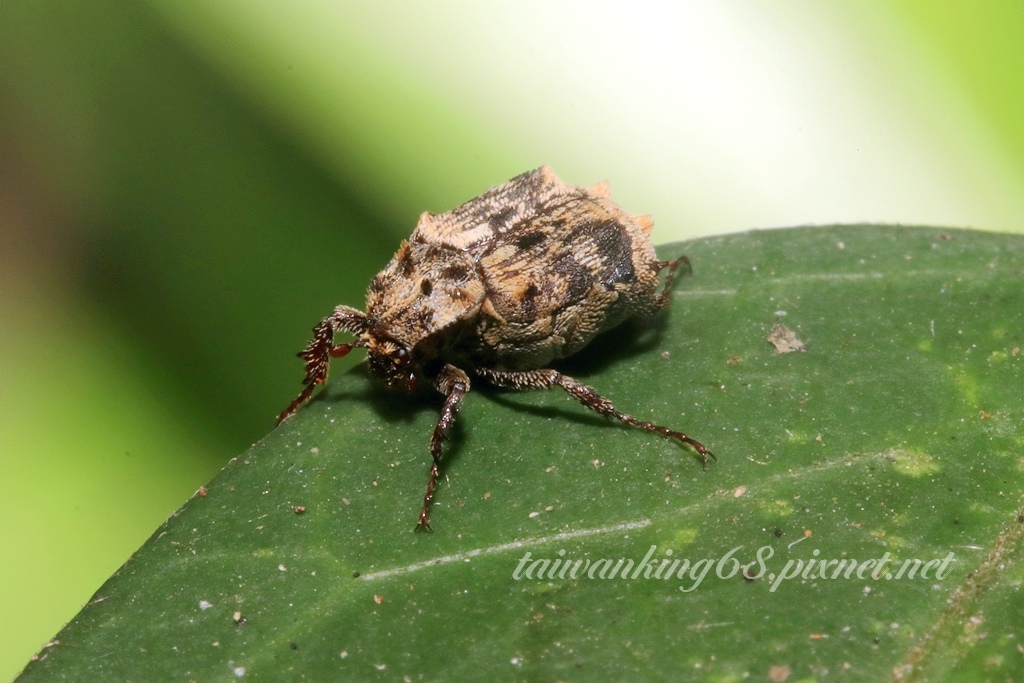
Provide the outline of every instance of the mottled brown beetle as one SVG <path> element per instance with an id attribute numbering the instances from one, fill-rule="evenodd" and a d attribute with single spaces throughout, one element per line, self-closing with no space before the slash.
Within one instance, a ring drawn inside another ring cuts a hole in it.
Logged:
<path id="1" fill-rule="evenodd" d="M 299 355 L 306 363 L 305 389 L 278 418 L 284 421 L 309 399 L 316 385 L 326 381 L 330 357 L 342 357 L 354 348 L 367 348 L 370 372 L 390 387 L 414 391 L 418 381 L 427 381 L 446 398 L 429 446 L 433 461 L 418 526 L 430 530 L 429 513 L 438 478 L 442 443 L 446 440 L 473 375 L 499 387 L 518 390 L 560 387 L 584 406 L 604 416 L 684 442 L 695 448 L 705 466 L 712 452 L 686 434 L 623 414 L 592 388 L 545 366 L 578 351 L 596 336 L 632 317 L 650 317 L 669 305 L 668 291 L 680 264 L 689 270 L 687 257 L 659 261 L 648 236 L 654 224 L 649 215 L 633 216 L 613 203 L 606 183 L 587 189 L 563 183 L 548 166 L 521 175 L 442 215 L 422 214 L 412 235 L 369 286 L 365 312 L 342 305 L 313 329 L 314 337 Z M 334 335 L 341 330 L 357 335 L 353 342 L 334 345 Z M 658 293 L 659 273 L 667 268 L 664 288 Z"/>

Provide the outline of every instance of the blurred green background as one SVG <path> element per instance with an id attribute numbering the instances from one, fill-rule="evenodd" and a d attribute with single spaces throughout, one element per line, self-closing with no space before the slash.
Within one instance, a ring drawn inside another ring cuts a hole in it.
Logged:
<path id="1" fill-rule="evenodd" d="M 337 303 L 362 304 L 364 288 L 424 210 L 443 211 L 524 170 L 548 163 L 567 181 L 587 185 L 607 178 L 624 208 L 656 216 L 655 242 L 756 227 L 864 221 L 1024 231 L 1024 7 L 1018 2 L 882 2 L 556 3 L 258 1 L 162 2 L 0 0 L 0 680 L 8 680 L 160 523 L 228 460 L 273 428 L 274 418 L 298 390 L 302 364 L 294 357 L 313 325 Z"/>

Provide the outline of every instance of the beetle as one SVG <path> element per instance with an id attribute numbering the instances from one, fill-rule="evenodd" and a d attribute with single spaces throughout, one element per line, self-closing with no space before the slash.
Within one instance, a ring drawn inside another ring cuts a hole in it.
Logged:
<path id="1" fill-rule="evenodd" d="M 425 381 L 445 398 L 429 447 L 432 463 L 417 528 L 431 530 L 429 515 L 439 475 L 442 449 L 471 384 L 471 376 L 498 387 L 516 390 L 561 388 L 581 404 L 599 414 L 688 444 L 699 454 L 703 466 L 714 456 L 704 445 L 684 433 L 622 413 L 594 389 L 547 366 L 580 350 L 598 335 L 633 317 L 649 318 L 668 307 L 670 290 L 679 267 L 690 273 L 690 263 L 685 256 L 668 261 L 659 260 L 648 237 L 654 225 L 650 216 L 629 214 L 613 202 L 606 182 L 587 188 L 566 184 L 547 165 L 516 177 L 444 214 L 422 213 L 413 233 L 369 286 L 365 312 L 342 304 L 313 328 L 313 338 L 299 355 L 305 362 L 304 390 L 278 417 L 283 422 L 310 398 L 316 386 L 326 381 L 330 359 L 342 357 L 357 347 L 366 349 L 370 373 L 390 388 L 411 391 Z M 335 334 L 344 331 L 356 336 L 354 341 L 335 344 Z"/>

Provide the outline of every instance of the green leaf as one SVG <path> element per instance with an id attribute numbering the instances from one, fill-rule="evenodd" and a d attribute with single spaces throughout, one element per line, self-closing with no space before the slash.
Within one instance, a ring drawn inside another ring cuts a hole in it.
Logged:
<path id="1" fill-rule="evenodd" d="M 362 365 L 333 379 L 309 406 L 234 461 L 157 532 L 29 666 L 19 681 L 403 679 L 764 680 L 947 678 L 968 670 L 1003 679 L 1021 674 L 1023 436 L 1021 407 L 1024 238 L 967 231 L 860 226 L 751 232 L 665 246 L 661 256 L 690 255 L 695 277 L 678 282 L 669 314 L 648 329 L 633 324 L 600 340 L 562 367 L 635 416 L 685 430 L 711 447 L 719 459 L 703 471 L 694 453 L 673 442 L 596 417 L 560 392 L 506 393 L 473 387 L 448 450 L 430 534 L 413 532 L 428 473 L 427 443 L 439 409 L 438 397 L 393 395 L 371 383 Z M 805 352 L 778 353 L 766 338 L 779 322 L 805 344 Z M 536 562 L 591 562 L 574 580 Z M 618 559 L 636 562 L 627 578 L 599 578 Z M 644 578 L 644 557 L 671 572 Z M 877 581 L 864 562 L 888 557 Z M 930 561 L 927 578 L 905 560 Z"/>

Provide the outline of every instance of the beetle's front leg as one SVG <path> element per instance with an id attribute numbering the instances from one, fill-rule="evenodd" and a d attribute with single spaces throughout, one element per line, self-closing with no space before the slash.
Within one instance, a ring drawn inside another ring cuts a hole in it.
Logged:
<path id="1" fill-rule="evenodd" d="M 366 315 L 362 312 L 347 306 L 338 306 L 331 315 L 323 319 L 313 330 L 314 336 L 303 351 L 297 354 L 305 363 L 306 376 L 303 381 L 304 389 L 278 417 L 279 423 L 294 414 L 311 396 L 316 386 L 325 382 L 327 377 L 330 357 L 341 358 L 353 348 L 365 345 L 363 341 L 334 345 L 333 340 L 336 332 L 343 330 L 358 334 L 365 332 L 367 328 Z"/>
<path id="2" fill-rule="evenodd" d="M 451 365 L 445 365 L 435 383 L 436 387 L 446 398 L 430 442 L 430 450 L 432 461 L 424 502 L 417 527 L 432 531 L 429 521 L 429 513 L 438 479 L 442 445 L 449 437 L 451 427 L 454 423 L 463 398 L 470 389 L 470 381 L 465 372 Z"/>

